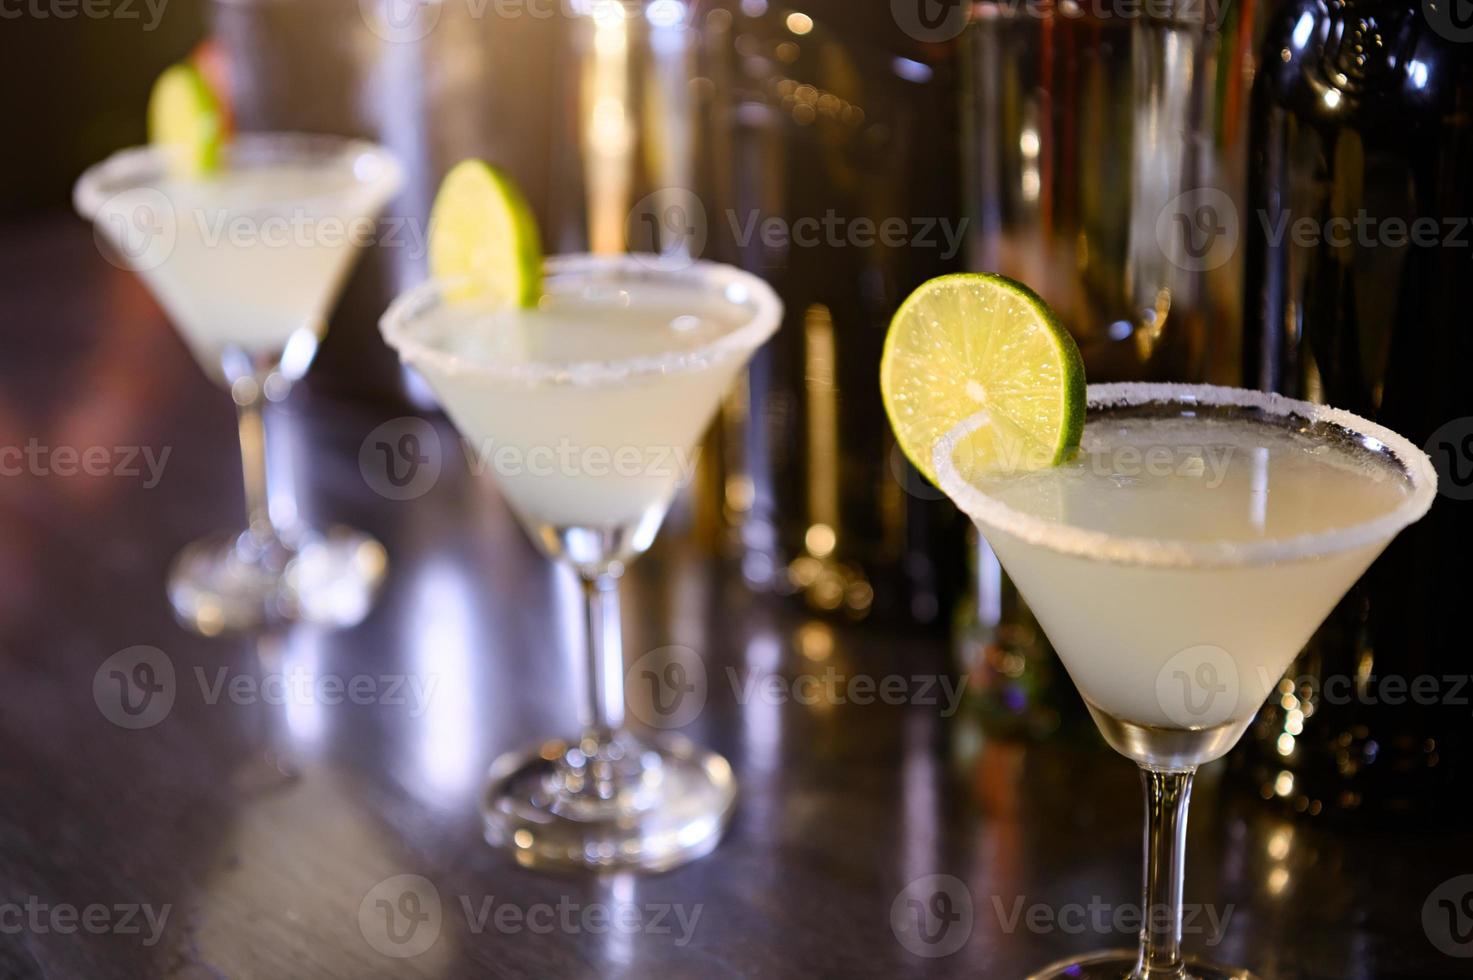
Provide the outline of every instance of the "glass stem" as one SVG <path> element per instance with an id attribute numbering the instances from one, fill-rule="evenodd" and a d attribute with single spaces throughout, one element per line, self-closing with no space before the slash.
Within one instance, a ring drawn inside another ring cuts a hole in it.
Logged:
<path id="1" fill-rule="evenodd" d="M 252 537 L 263 549 L 285 548 L 271 516 L 271 499 L 265 426 L 263 412 L 263 389 L 257 378 L 247 375 L 238 377 L 231 385 L 231 394 L 236 407 L 248 529 Z"/>
<path id="2" fill-rule="evenodd" d="M 1180 771 L 1162 771 L 1141 767 L 1146 807 L 1144 897 L 1139 959 L 1133 980 L 1180 980 L 1186 976 L 1181 949 L 1183 889 L 1188 808 L 1195 769 Z"/>
<path id="3" fill-rule="evenodd" d="M 607 571 L 581 578 L 585 602 L 586 644 L 585 666 L 587 675 L 583 716 L 584 738 L 599 743 L 607 742 L 624 724 L 624 672 L 618 584 L 618 576 Z"/>

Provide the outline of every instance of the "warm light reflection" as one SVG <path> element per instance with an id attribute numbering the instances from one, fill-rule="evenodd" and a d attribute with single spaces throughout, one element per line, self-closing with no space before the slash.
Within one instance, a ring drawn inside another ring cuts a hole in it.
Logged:
<path id="1" fill-rule="evenodd" d="M 605 932 L 604 955 L 612 963 L 626 968 L 633 961 L 634 944 L 637 933 L 628 929 L 612 928 Z M 637 903 L 637 878 L 635 874 L 625 871 L 606 877 L 608 904 L 615 909 L 631 907 Z"/>
<path id="2" fill-rule="evenodd" d="M 584 60 L 581 101 L 584 108 L 584 168 L 588 206 L 590 249 L 597 254 L 623 252 L 631 183 L 634 139 L 628 119 L 628 28 L 623 5 L 615 0 L 600 0 L 592 6 L 589 19 L 592 25 L 591 52 Z"/>
<path id="3" fill-rule="evenodd" d="M 1021 159 L 1021 170 L 1019 178 L 1019 188 L 1021 197 L 1027 202 L 1037 202 L 1041 196 L 1042 186 L 1042 177 L 1040 156 L 1042 141 L 1036 122 L 1030 120 L 1023 125 L 1019 140 L 1019 147 Z M 1031 116 L 1036 107 L 1029 105 L 1028 109 Z"/>
<path id="4" fill-rule="evenodd" d="M 1295 48 L 1301 50 L 1308 44 L 1314 28 L 1315 16 L 1312 12 L 1306 12 L 1301 15 L 1296 23 L 1292 33 L 1292 41 Z"/>
<path id="5" fill-rule="evenodd" d="M 427 695 L 422 714 L 416 721 L 416 754 L 419 774 L 432 802 L 445 803 L 447 798 L 458 800 L 480 784 L 481 775 L 475 733 L 482 730 L 474 691 L 476 685 L 473 666 L 478 646 L 474 596 L 464 575 L 445 559 L 432 559 L 420 572 L 413 585 L 412 611 L 405 628 L 414 680 Z"/>
<path id="6" fill-rule="evenodd" d="M 783 730 L 781 705 L 776 699 L 765 697 L 751 697 L 741 706 L 747 771 L 774 772 L 782 768 L 781 750 Z M 745 653 L 745 668 L 749 677 L 755 679 L 780 674 L 783 660 L 781 641 L 775 634 L 761 633 L 749 639 Z"/>
<path id="7" fill-rule="evenodd" d="M 296 742 L 314 742 L 320 740 L 327 728 L 323 705 L 315 694 L 320 689 L 317 681 L 322 655 L 322 635 L 314 631 L 294 631 L 282 646 L 279 660 L 273 665 L 270 656 L 262 660 L 262 669 L 269 673 L 280 671 L 280 681 L 284 683 L 285 703 L 281 707 L 291 739 Z M 268 689 L 274 693 L 284 689 L 274 684 Z M 278 710 L 275 706 L 267 704 L 264 710 Z"/>
<path id="8" fill-rule="evenodd" d="M 900 865 L 903 880 L 908 881 L 935 873 L 943 867 L 940 857 L 941 789 L 947 782 L 941 769 L 938 756 L 931 747 L 932 727 L 924 712 L 910 712 L 905 721 L 902 750 L 905 762 L 901 769 L 902 821 L 899 835 Z"/>
<path id="9" fill-rule="evenodd" d="M 837 536 L 832 527 L 823 523 L 817 523 L 809 527 L 805 535 L 805 546 L 810 553 L 816 557 L 823 558 L 832 553 L 837 543 Z"/>
<path id="10" fill-rule="evenodd" d="M 839 508 L 838 475 L 842 468 L 839 464 L 837 389 L 835 383 L 835 326 L 829 308 L 822 304 L 814 304 L 807 309 L 804 319 L 805 367 L 804 374 L 808 399 L 808 501 L 809 515 L 814 524 L 822 524 L 832 528 L 838 526 Z"/>
<path id="11" fill-rule="evenodd" d="M 814 29 L 814 21 L 809 15 L 799 12 L 793 12 L 786 17 L 786 26 L 793 34 L 801 36 L 809 34 Z"/>
<path id="12" fill-rule="evenodd" d="M 799 628 L 794 636 L 798 651 L 806 659 L 813 662 L 823 662 L 829 660 L 834 651 L 834 638 L 832 630 L 827 623 L 817 620 L 812 620 Z"/>
<path id="13" fill-rule="evenodd" d="M 654 0 L 646 7 L 645 15 L 648 22 L 657 29 L 675 27 L 684 21 L 686 14 L 685 4 L 679 0 Z"/>
<path id="14" fill-rule="evenodd" d="M 1249 499 L 1251 511 L 1250 518 L 1254 527 L 1266 534 L 1269 499 L 1269 484 L 1270 478 L 1268 449 L 1261 447 L 1252 450 L 1252 488 Z"/>

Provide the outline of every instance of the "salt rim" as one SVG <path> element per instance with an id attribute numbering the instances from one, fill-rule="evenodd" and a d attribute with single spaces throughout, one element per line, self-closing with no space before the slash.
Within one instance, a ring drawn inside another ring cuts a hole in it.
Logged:
<path id="1" fill-rule="evenodd" d="M 262 163 L 318 160 L 328 154 L 342 159 L 345 171 L 355 178 L 338 192 L 328 192 L 240 208 L 223 207 L 219 210 L 240 214 L 300 208 L 339 199 L 356 193 L 373 191 L 385 201 L 403 185 L 404 169 L 398 159 L 386 148 L 367 140 L 325 134 L 292 132 L 238 133 L 223 144 L 222 170 L 229 170 L 232 156 L 259 157 Z M 143 145 L 120 149 L 85 170 L 73 186 L 73 207 L 86 220 L 96 220 L 106 202 L 125 191 L 151 188 L 167 177 L 164 146 Z M 358 175 L 355 164 L 361 157 L 374 157 L 380 171 L 366 179 Z"/>
<path id="2" fill-rule="evenodd" d="M 543 264 L 547 277 L 598 275 L 600 281 L 688 283 L 692 288 L 724 294 L 731 286 L 745 289 L 746 297 L 726 300 L 734 305 L 748 305 L 752 312 L 747 322 L 702 346 L 689 350 L 602 361 L 539 362 L 513 365 L 480 362 L 423 344 L 414 337 L 414 321 L 442 305 L 444 291 L 454 283 L 430 280 L 396 298 L 379 321 L 382 335 L 408 365 L 430 364 L 449 375 L 477 375 L 526 384 L 600 385 L 620 383 L 636 376 L 699 370 L 732 355 L 745 354 L 763 345 L 780 326 L 784 307 L 774 290 L 761 278 L 727 265 L 705 261 L 671 261 L 660 256 L 640 254 L 597 255 L 575 254 L 550 257 Z"/>
<path id="3" fill-rule="evenodd" d="M 1248 541 L 1188 541 L 1121 536 L 1055 523 L 1024 513 L 979 490 L 959 473 L 952 457 L 958 442 L 976 428 L 981 415 L 966 420 L 940 438 L 933 450 L 933 462 L 942 490 L 983 529 L 995 529 L 1026 542 L 1069 555 L 1122 564 L 1182 568 L 1260 565 L 1317 558 L 1386 541 L 1425 515 L 1434 500 L 1438 478 L 1429 457 L 1405 438 L 1386 428 L 1349 412 L 1269 393 L 1209 385 L 1118 383 L 1090 385 L 1087 390 L 1088 408 L 1099 409 L 1160 402 L 1216 406 L 1241 406 L 1280 416 L 1297 415 L 1311 422 L 1329 423 L 1380 444 L 1404 470 L 1413 487 L 1405 502 L 1384 515 L 1348 527 L 1279 539 Z"/>

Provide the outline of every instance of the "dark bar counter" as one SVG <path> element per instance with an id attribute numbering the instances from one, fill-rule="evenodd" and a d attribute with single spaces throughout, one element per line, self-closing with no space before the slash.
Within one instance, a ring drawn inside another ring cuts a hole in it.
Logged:
<path id="1" fill-rule="evenodd" d="M 575 724 L 574 590 L 534 551 L 489 484 L 448 450 L 433 486 L 412 500 L 379 494 L 359 464 L 366 436 L 398 413 L 300 388 L 276 418 L 309 517 L 368 528 L 388 546 L 393 564 L 383 600 L 363 625 L 341 632 L 298 631 L 259 640 L 197 637 L 174 625 L 162 587 L 169 559 L 187 541 L 242 521 L 233 416 L 134 276 L 103 261 L 84 222 L 62 215 L 7 225 L 0 243 L 5 339 L 0 361 L 0 447 L 20 448 L 0 461 L 0 978 L 244 977 L 1019 978 L 1054 959 L 1103 946 L 1132 946 L 1140 864 L 1140 796 L 1134 767 L 1092 738 L 1028 746 L 983 741 L 947 709 L 945 642 L 911 630 L 813 620 L 792 602 L 749 592 L 737 571 L 691 545 L 689 522 L 674 515 L 652 554 L 632 567 L 624 606 L 633 718 L 662 724 L 638 658 L 675 646 L 695 708 L 676 711 L 685 733 L 731 759 L 741 784 L 740 807 L 725 840 L 712 856 L 664 876 L 557 876 L 527 871 L 482 843 L 478 803 L 484 772 L 498 753 Z M 1228 779 L 1220 764 L 1203 772 L 1193 806 L 1186 902 L 1188 948 L 1284 980 L 1435 979 L 1473 976 L 1473 938 L 1472 835 L 1354 834 L 1287 817 Z M 152 684 L 162 702 L 121 698 L 118 676 Z M 443 447 L 456 445 L 448 424 L 431 419 Z"/>

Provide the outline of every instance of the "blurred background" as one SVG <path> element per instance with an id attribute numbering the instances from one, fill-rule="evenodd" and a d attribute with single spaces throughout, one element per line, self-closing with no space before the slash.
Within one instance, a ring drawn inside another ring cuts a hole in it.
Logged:
<path id="1" fill-rule="evenodd" d="M 50 477 L 0 481 L 0 660 L 4 665 L 0 897 L 176 899 L 193 918 L 156 951 L 92 936 L 6 935 L 0 976 L 282 976 L 323 963 L 323 975 L 690 975 L 692 954 L 705 975 L 759 975 L 1012 976 L 1102 938 L 982 927 L 961 955 L 918 953 L 884 925 L 907 888 L 945 871 L 984 916 L 987 898 L 1131 894 L 1139 867 L 1136 802 L 1125 766 L 1106 752 L 1062 667 L 985 541 L 898 453 L 879 398 L 877 368 L 890 315 L 919 283 L 950 270 L 997 270 L 1034 286 L 1079 341 L 1090 379 L 1231 383 L 1333 404 L 1380 421 L 1428 449 L 1443 481 L 1431 515 L 1398 537 L 1310 642 L 1236 751 L 1202 780 L 1188 894 L 1242 909 L 1222 953 L 1276 978 L 1452 977 L 1473 949 L 1473 901 L 1459 837 L 1473 802 L 1473 719 L 1465 615 L 1473 510 L 1473 179 L 1473 28 L 1462 0 L 7 0 L 0 0 L 5 133 L 0 184 L 0 444 L 179 446 L 165 487 Z M 805 704 L 713 697 L 690 733 L 734 760 L 744 799 L 731 835 L 710 859 L 654 880 L 572 883 L 525 874 L 482 847 L 476 803 L 492 752 L 572 718 L 566 589 L 452 451 L 433 495 L 394 510 L 355 454 L 377 424 L 426 416 L 451 446 L 451 427 L 378 336 L 377 320 L 391 298 L 425 277 L 425 222 L 440 177 L 467 155 L 505 167 L 528 193 L 549 253 L 638 250 L 737 264 L 774 284 L 787 319 L 730 396 L 656 551 L 631 570 L 630 653 L 682 649 L 713 678 L 944 674 L 965 681 L 954 717 L 929 704 Z M 240 513 L 227 400 L 201 377 L 142 282 L 102 258 L 69 199 L 79 173 L 117 149 L 143 142 L 149 87 L 169 64 L 197 58 L 226 97 L 237 130 L 301 130 L 367 136 L 403 158 L 409 177 L 356 266 L 301 393 L 280 412 L 309 506 L 384 534 L 396 576 L 366 628 L 250 649 L 186 637 L 169 620 L 161 585 L 173 546 Z M 506 892 L 521 901 L 710 900 L 700 951 L 614 936 L 512 937 L 450 929 L 431 957 L 390 963 L 363 946 L 353 918 L 369 882 L 421 870 L 449 896 Z M 97 664 L 136 642 L 166 646 L 180 668 L 255 670 L 284 657 L 326 672 L 383 671 L 449 678 L 443 700 L 421 718 L 388 708 L 297 706 L 278 719 L 182 700 L 169 724 L 125 733 L 94 710 Z M 291 793 L 235 796 L 233 767 L 276 737 L 291 741 L 307 775 Z"/>
<path id="2" fill-rule="evenodd" d="M 1446 221 L 1468 213 L 1470 74 L 1463 28 L 1435 3 L 1279 0 L 1114 4 L 697 0 L 443 0 L 112 0 L 92 6 L 34 2 L 7 6 L 0 29 L 9 152 L 0 156 L 0 235 L 19 241 L 59 219 L 79 171 L 117 148 L 143 141 L 147 91 L 163 67 L 202 56 L 220 73 L 238 129 L 350 133 L 381 141 L 409 163 L 410 179 L 353 276 L 308 384 L 329 397 L 432 410 L 377 337 L 376 318 L 393 295 L 424 276 L 423 227 L 438 179 L 459 158 L 479 155 L 511 171 L 534 203 L 548 252 L 646 250 L 733 262 L 767 277 L 784 297 L 788 322 L 728 401 L 684 506 L 684 528 L 706 553 L 732 561 L 751 590 L 775 594 L 820 619 L 881 622 L 949 638 L 954 670 L 969 677 L 967 717 L 987 735 L 1021 739 L 1091 738 L 1073 691 L 989 549 L 894 449 L 875 382 L 884 329 L 899 300 L 928 277 L 959 269 L 999 270 L 1036 286 L 1079 340 L 1091 380 L 1209 381 L 1284 391 L 1372 415 L 1457 463 L 1469 400 L 1469 248 L 1439 244 L 1305 241 L 1272 233 L 1278 219 L 1373 216 Z M 1306 817 L 1447 822 L 1472 783 L 1467 718 L 1442 705 L 1322 704 L 1318 679 L 1464 672 L 1465 642 L 1454 618 L 1470 506 L 1444 494 L 1430 519 L 1402 536 L 1315 639 L 1234 759 L 1238 776 L 1273 805 Z M 904 242 L 876 242 L 862 231 L 890 221 Z M 811 244 L 790 233 L 805 219 L 826 230 Z M 41 326 L 7 315 L 7 342 Z M 775 219 L 787 237 L 753 233 Z"/>

